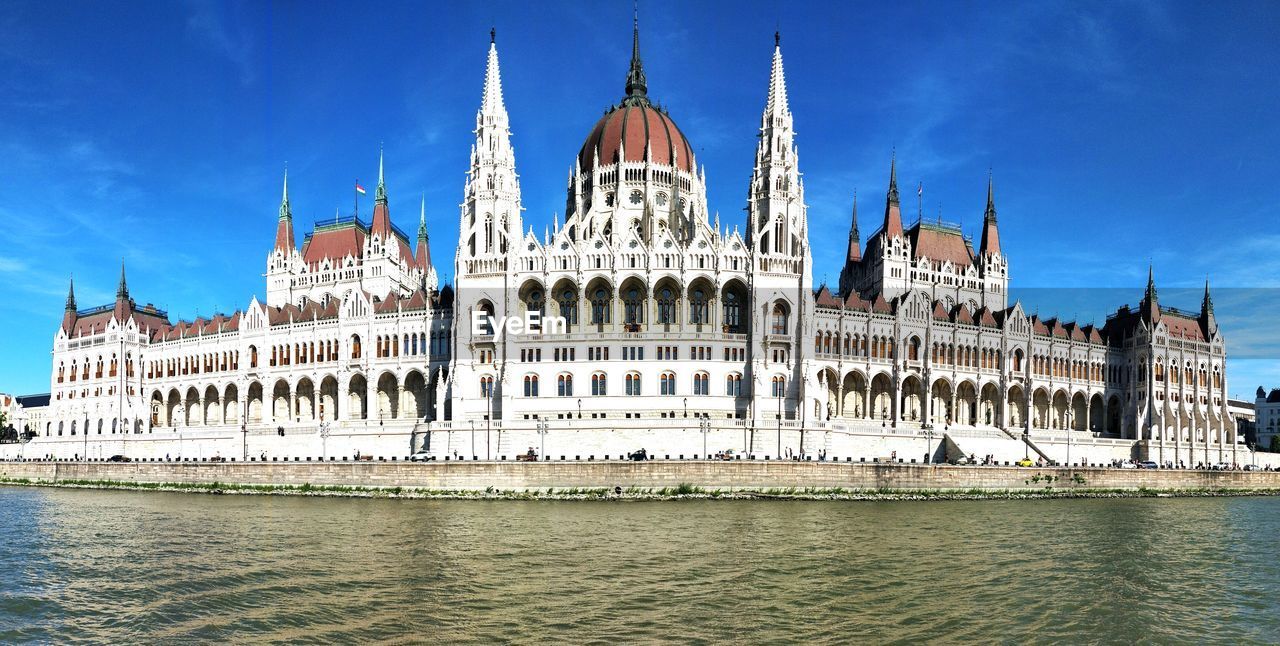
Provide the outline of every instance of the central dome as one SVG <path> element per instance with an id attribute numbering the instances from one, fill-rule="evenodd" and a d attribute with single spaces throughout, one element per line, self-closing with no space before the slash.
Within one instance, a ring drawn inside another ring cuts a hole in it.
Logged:
<path id="1" fill-rule="evenodd" d="M 648 161 L 655 164 L 674 166 L 689 173 L 693 171 L 691 147 L 680 130 L 666 112 L 653 105 L 647 97 L 647 83 L 639 53 L 638 23 L 633 30 L 633 51 L 626 84 L 626 96 L 620 104 L 612 108 L 597 122 L 581 148 L 578 160 L 580 169 L 587 171 L 593 170 L 597 154 L 602 165 L 611 165 L 622 161 L 637 162 Z M 625 160 L 618 157 L 621 150 L 625 155 Z"/>
<path id="2" fill-rule="evenodd" d="M 646 102 L 640 103 L 625 102 L 606 113 L 596 124 L 584 143 L 579 154 L 579 167 L 585 170 L 593 169 L 597 153 L 601 165 L 611 165 L 621 161 L 634 162 L 645 161 L 646 152 L 650 157 L 648 161 L 656 164 L 673 165 L 672 157 L 674 152 L 675 163 L 681 170 L 692 172 L 692 153 L 689 143 L 671 118 L 666 113 Z M 625 159 L 619 159 L 620 150 L 625 154 Z"/>

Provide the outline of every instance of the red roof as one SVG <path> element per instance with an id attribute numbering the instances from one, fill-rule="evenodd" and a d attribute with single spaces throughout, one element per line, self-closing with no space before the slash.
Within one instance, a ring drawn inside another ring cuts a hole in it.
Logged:
<path id="1" fill-rule="evenodd" d="M 618 150 L 625 147 L 626 161 L 632 162 L 643 161 L 647 148 L 652 157 L 651 161 L 658 164 L 671 165 L 673 147 L 677 158 L 678 167 L 692 173 L 692 149 L 677 126 L 666 113 L 648 104 L 615 106 L 597 122 L 581 148 L 579 155 L 579 165 L 583 170 L 592 168 L 597 151 L 602 165 L 618 163 Z"/>
<path id="2" fill-rule="evenodd" d="M 1200 342 L 1206 341 L 1203 331 L 1198 320 L 1189 318 L 1175 314 L 1171 314 L 1166 311 L 1162 313 L 1161 321 L 1167 326 L 1170 336 L 1176 338 L 1192 340 Z"/>
<path id="3" fill-rule="evenodd" d="M 949 261 L 960 267 L 969 267 L 973 260 L 972 250 L 960 231 L 928 225 L 921 223 L 911 228 L 907 234 L 912 244 L 914 257 L 918 259 L 924 257 L 940 262 Z"/>
<path id="4" fill-rule="evenodd" d="M 348 256 L 358 259 L 363 257 L 366 234 L 362 228 L 353 223 L 348 226 L 337 228 L 321 229 L 308 236 L 302 251 L 304 262 L 309 265 L 319 265 L 324 259 L 340 260 Z"/>

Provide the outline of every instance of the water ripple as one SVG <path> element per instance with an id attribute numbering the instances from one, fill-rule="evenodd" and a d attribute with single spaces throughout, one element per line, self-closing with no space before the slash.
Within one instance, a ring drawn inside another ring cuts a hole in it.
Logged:
<path id="1" fill-rule="evenodd" d="M 542 642 L 598 643 L 637 642 L 841 644 L 855 642 L 1275 643 L 1280 640 L 1280 498 L 867 503 L 753 502 L 608 503 L 400 501 L 212 496 L 178 494 L 0 488 L 0 643 L 257 642 L 269 643 Z"/>

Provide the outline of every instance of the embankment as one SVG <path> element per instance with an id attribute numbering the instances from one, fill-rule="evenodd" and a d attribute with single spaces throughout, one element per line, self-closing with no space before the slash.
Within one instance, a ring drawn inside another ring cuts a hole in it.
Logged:
<path id="1" fill-rule="evenodd" d="M 0 462 L 0 483 L 84 486 L 145 486 L 170 485 L 183 490 L 203 490 L 331 493 L 335 495 L 393 490 L 408 493 L 510 492 L 515 493 L 585 490 L 642 492 L 683 489 L 704 492 L 872 492 L 950 494 L 979 492 L 1058 495 L 1178 493 L 1280 493 L 1280 472 L 1173 470 L 1129 470 L 1102 468 L 1039 468 L 760 461 L 657 461 L 643 462 L 597 461 L 522 463 L 514 462 L 210 463 Z"/>

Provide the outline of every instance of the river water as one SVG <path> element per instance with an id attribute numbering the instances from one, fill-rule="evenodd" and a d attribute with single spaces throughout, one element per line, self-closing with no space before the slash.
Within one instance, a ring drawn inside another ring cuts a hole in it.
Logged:
<path id="1" fill-rule="evenodd" d="M 735 642 L 845 643 L 938 641 L 951 642 L 1263 643 L 1280 641 L 1280 498 L 1221 498 L 938 502 L 517 502 L 386 500 L 208 495 L 0 487 L 0 643 L 403 642 Z"/>

